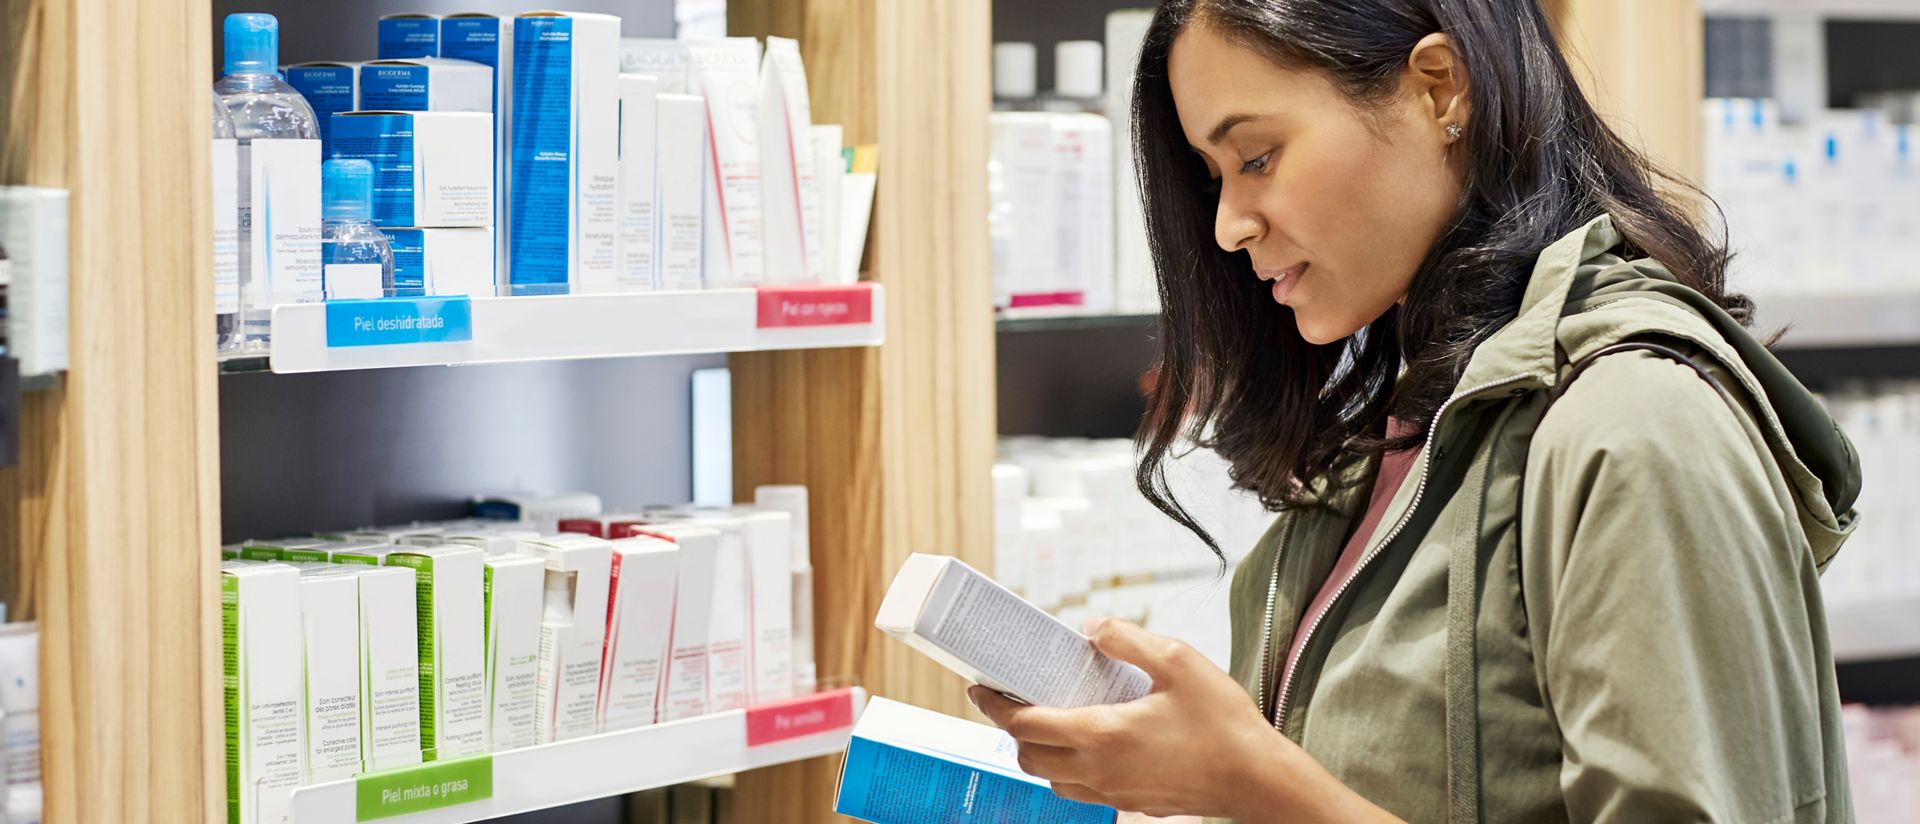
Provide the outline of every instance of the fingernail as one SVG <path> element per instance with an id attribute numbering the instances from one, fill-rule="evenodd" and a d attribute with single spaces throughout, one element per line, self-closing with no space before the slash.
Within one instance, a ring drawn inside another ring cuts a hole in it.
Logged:
<path id="1" fill-rule="evenodd" d="M 1106 617 L 1093 617 L 1086 619 L 1083 623 L 1082 634 L 1087 635 L 1091 635 L 1097 632 L 1102 625 L 1108 620 Z"/>

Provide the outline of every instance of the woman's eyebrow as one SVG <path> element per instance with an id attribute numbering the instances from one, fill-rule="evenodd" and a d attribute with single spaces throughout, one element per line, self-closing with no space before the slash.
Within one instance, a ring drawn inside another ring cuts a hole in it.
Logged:
<path id="1" fill-rule="evenodd" d="M 1259 115 L 1247 113 L 1237 113 L 1224 116 L 1209 133 L 1207 139 L 1210 144 L 1217 145 L 1223 140 L 1232 129 L 1243 123 L 1267 119 L 1270 115 Z"/>

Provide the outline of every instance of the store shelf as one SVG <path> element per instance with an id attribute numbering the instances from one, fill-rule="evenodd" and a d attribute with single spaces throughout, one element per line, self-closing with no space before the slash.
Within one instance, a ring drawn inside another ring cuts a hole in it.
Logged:
<path id="1" fill-rule="evenodd" d="M 1836 663 L 1853 663 L 1920 656 L 1920 591 L 1906 593 L 1886 594 L 1834 601 L 1827 604 L 1828 631 Z"/>
<path id="2" fill-rule="evenodd" d="M 1822 17 L 1862 19 L 1905 20 L 1920 19 L 1920 4 L 1910 0 L 1700 0 L 1699 5 L 1701 12 L 1708 15 L 1758 15 L 1784 12 L 1807 13 Z"/>
<path id="3" fill-rule="evenodd" d="M 1756 329 L 1765 331 L 1792 325 L 1780 346 L 1791 349 L 1906 346 L 1920 345 L 1920 289 L 1879 294 L 1799 295 L 1755 295 Z"/>
<path id="4" fill-rule="evenodd" d="M 341 335 L 340 314 L 357 306 L 429 306 L 436 298 L 282 305 L 273 309 L 270 355 L 224 361 L 221 372 L 269 370 L 278 374 L 435 365 L 449 365 L 880 345 L 884 335 L 884 291 L 878 283 L 847 286 L 821 287 L 801 286 L 606 295 L 570 295 L 474 298 L 470 303 L 470 339 L 441 342 L 409 342 L 372 345 Z"/>
<path id="5" fill-rule="evenodd" d="M 20 387 L 25 392 L 46 391 L 58 387 L 60 380 L 60 374 L 38 374 L 21 376 Z"/>
<path id="6" fill-rule="evenodd" d="M 1000 318 L 996 322 L 997 332 L 1035 332 L 1068 331 L 1088 329 L 1113 329 L 1133 327 L 1150 327 L 1158 318 L 1158 314 L 1098 314 L 1094 315 L 1065 315 Z"/>
<path id="7" fill-rule="evenodd" d="M 854 686 L 780 703 L 494 754 L 489 765 L 486 758 L 432 763 L 368 776 L 299 788 L 292 793 L 291 824 L 322 824 L 371 820 L 370 812 L 389 824 L 464 824 L 839 753 L 846 747 L 853 722 L 868 701 L 865 690 Z M 366 790 L 373 790 L 368 805 L 378 805 L 381 787 L 443 786 L 445 775 L 474 775 L 477 768 L 490 786 L 492 796 L 440 808 L 389 816 L 383 810 L 359 808 Z"/>

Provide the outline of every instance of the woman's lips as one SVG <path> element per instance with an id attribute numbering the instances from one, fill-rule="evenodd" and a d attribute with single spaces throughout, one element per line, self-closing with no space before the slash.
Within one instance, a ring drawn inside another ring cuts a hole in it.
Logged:
<path id="1" fill-rule="evenodd" d="M 1308 269 L 1311 264 L 1304 262 L 1282 269 L 1258 269 L 1257 274 L 1261 279 L 1271 281 L 1273 298 L 1276 302 L 1285 304 L 1301 278 Z"/>

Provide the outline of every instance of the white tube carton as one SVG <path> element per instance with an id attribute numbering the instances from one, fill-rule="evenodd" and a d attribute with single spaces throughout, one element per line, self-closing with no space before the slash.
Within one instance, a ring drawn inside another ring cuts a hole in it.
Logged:
<path id="1" fill-rule="evenodd" d="M 495 256 L 495 229 L 465 227 L 461 228 L 384 228 L 383 232 L 388 236 L 394 259 L 394 296 L 453 296 L 490 297 L 496 295 Z"/>
<path id="2" fill-rule="evenodd" d="M 705 511 L 686 523 L 713 529 L 720 533 L 714 555 L 713 578 L 708 629 L 708 711 L 719 712 L 747 707 L 752 701 L 752 675 L 749 609 L 750 600 L 748 555 L 744 521 L 728 513 Z"/>
<path id="3" fill-rule="evenodd" d="M 606 540 L 577 534 L 549 536 L 527 542 L 528 551 L 544 560 L 543 606 L 540 633 L 536 740 L 541 744 L 594 734 L 596 730 L 596 715 L 607 614 L 607 599 L 612 551 Z"/>
<path id="4" fill-rule="evenodd" d="M 618 220 L 617 211 L 619 18 L 600 14 L 532 12 L 514 18 L 513 99 L 510 147 L 509 273 L 514 294 L 560 294 L 575 290 L 582 283 L 606 279 L 616 265 Z"/>
<path id="5" fill-rule="evenodd" d="M 790 517 L 790 542 L 791 555 L 793 684 L 797 695 L 813 692 L 818 680 L 814 652 L 813 617 L 813 570 L 811 566 L 809 500 L 807 487 L 800 485 L 763 485 L 755 489 L 755 506 L 762 510 L 786 512 Z"/>
<path id="6" fill-rule="evenodd" d="M 476 548 L 460 546 L 403 547 L 388 554 L 384 564 L 409 568 L 415 572 L 417 600 L 422 755 L 428 760 L 447 760 L 487 752 L 487 730 L 484 620 L 483 614 L 484 554 Z"/>
<path id="7" fill-rule="evenodd" d="M 473 61 L 430 57 L 406 59 L 383 59 L 365 63 L 360 67 L 359 109 L 392 111 L 493 113 L 494 74 L 491 67 Z"/>
<path id="8" fill-rule="evenodd" d="M 654 77 L 658 80 L 657 92 L 664 94 L 686 94 L 688 89 L 689 53 L 686 40 L 655 38 L 622 38 L 620 45 L 621 55 L 620 68 L 621 74 L 639 74 Z"/>
<path id="9" fill-rule="evenodd" d="M 604 732 L 648 725 L 658 720 L 671 639 L 678 568 L 678 546 L 672 541 L 647 535 L 610 541 L 612 547 L 609 597 L 598 709 L 598 729 Z"/>
<path id="10" fill-rule="evenodd" d="M 320 142 L 316 139 L 255 139 L 241 149 L 240 169 L 244 177 L 240 224 L 252 227 L 249 249 L 244 251 L 242 265 L 255 273 L 251 278 L 242 273 L 246 311 L 282 304 L 322 302 L 323 298 L 320 252 L 321 223 Z"/>
<path id="11" fill-rule="evenodd" d="M 378 21 L 377 56 L 381 59 L 399 59 L 423 57 L 438 57 L 441 53 L 438 19 L 436 15 L 421 13 L 397 13 L 382 16 Z"/>
<path id="12" fill-rule="evenodd" d="M 705 101 L 698 96 L 662 93 L 657 96 L 656 234 L 661 288 L 665 290 L 692 290 L 702 288 L 703 248 L 707 220 L 704 189 L 709 161 Z"/>
<path id="13" fill-rule="evenodd" d="M 344 534 L 343 540 L 382 544 L 423 545 L 427 546 L 436 545 L 438 540 L 421 544 L 419 539 L 431 537 L 436 538 L 444 532 L 441 528 L 430 526 L 402 525 L 403 526 L 371 527 L 354 530 Z"/>
<path id="14" fill-rule="evenodd" d="M 234 824 L 283 824 L 289 819 L 290 790 L 301 783 L 305 757 L 304 722 L 302 710 L 302 658 L 299 572 L 287 565 L 263 563 L 222 567 L 221 601 L 223 632 L 224 700 L 227 736 L 228 821 Z"/>
<path id="15" fill-rule="evenodd" d="M 487 647 L 487 701 L 491 747 L 496 752 L 532 746 L 537 743 L 538 711 L 538 684 L 545 561 L 537 556 L 510 552 L 488 557 L 485 562 Z"/>
<path id="16" fill-rule="evenodd" d="M 842 153 L 844 146 L 844 129 L 839 124 L 820 124 L 811 127 L 811 148 L 814 154 L 814 176 L 819 218 L 820 244 L 816 255 L 820 261 L 821 282 L 839 282 L 842 209 L 842 189 L 845 184 L 846 168 Z"/>
<path id="17" fill-rule="evenodd" d="M 359 94 L 359 76 L 362 63 L 347 61 L 311 61 L 288 65 L 284 71 L 285 79 L 309 104 L 315 113 L 316 123 L 322 145 L 322 158 L 331 157 L 331 120 L 334 113 L 355 111 L 361 109 Z"/>
<path id="18" fill-rule="evenodd" d="M 619 78 L 620 100 L 620 260 L 611 286 L 614 291 L 650 291 L 656 288 L 655 212 L 656 188 L 655 175 L 657 156 L 657 79 L 647 75 L 623 74 Z"/>
<path id="19" fill-rule="evenodd" d="M 1107 113 L 1117 121 L 1112 131 L 1115 193 L 1114 209 L 1116 308 L 1123 313 L 1159 313 L 1159 297 L 1144 222 L 1143 207 L 1135 177 L 1132 131 L 1128 126 L 1132 103 L 1133 83 L 1139 56 L 1154 11 L 1147 9 L 1129 9 L 1108 13 L 1105 24 L 1105 53 L 1107 64 Z"/>
<path id="20" fill-rule="evenodd" d="M 703 715 L 708 712 L 709 628 L 720 533 L 715 530 L 686 523 L 651 526 L 646 533 L 671 540 L 678 546 L 678 571 L 670 655 L 660 722 Z"/>
<path id="21" fill-rule="evenodd" d="M 520 537 L 505 530 L 461 529 L 449 531 L 445 536 L 446 543 L 473 546 L 482 549 L 489 558 L 517 552 L 520 546 Z M 533 538 L 538 536 L 538 532 L 530 532 L 525 537 Z"/>
<path id="22" fill-rule="evenodd" d="M 325 549 L 330 542 L 318 539 L 296 538 L 287 539 L 249 540 L 242 543 L 239 556 L 243 560 L 296 562 L 309 561 L 326 561 L 330 559 Z"/>
<path id="23" fill-rule="evenodd" d="M 359 582 L 353 567 L 321 565 L 301 570 L 299 599 L 304 657 L 304 719 L 306 726 L 306 783 L 315 783 L 352 777 L 362 769 L 362 700 L 359 598 Z"/>
<path id="24" fill-rule="evenodd" d="M 422 756 L 417 608 L 417 588 L 414 570 L 403 566 L 355 566 L 348 567 L 356 572 L 359 589 L 360 677 L 363 683 L 361 727 L 364 770 L 375 771 L 421 763 Z"/>
<path id="25" fill-rule="evenodd" d="M 330 551 L 328 559 L 331 563 L 369 566 L 383 566 L 390 555 L 407 548 L 396 544 L 356 544 Z"/>
<path id="26" fill-rule="evenodd" d="M 763 248 L 762 163 L 758 143 L 758 75 L 761 47 L 751 36 L 689 41 L 689 92 L 705 98 L 713 156 L 709 157 L 703 189 L 706 214 L 710 216 L 703 234 L 703 283 L 707 288 L 757 285 L 765 280 Z"/>
<path id="27" fill-rule="evenodd" d="M 803 63 L 797 40 L 769 36 L 760 70 L 759 128 L 758 141 L 762 166 L 762 197 L 767 282 L 816 282 L 822 279 L 820 207 L 816 188 L 811 109 Z"/>
<path id="28" fill-rule="evenodd" d="M 366 159 L 374 166 L 373 221 L 378 226 L 413 227 L 487 227 L 493 221 L 492 115 L 483 113 L 451 112 L 362 111 L 334 115 L 332 147 L 337 157 Z"/>
<path id="29" fill-rule="evenodd" d="M 508 204 L 510 199 L 508 165 L 505 161 L 508 156 L 511 118 L 512 18 L 482 13 L 457 13 L 441 19 L 441 57 L 467 60 L 487 66 L 492 70 L 492 103 L 489 110 L 495 115 L 495 134 L 491 167 L 494 171 L 495 212 L 493 238 L 495 263 L 488 271 L 503 270 L 507 260 L 506 245 Z M 497 272 L 493 281 L 504 281 L 503 272 Z"/>
<path id="30" fill-rule="evenodd" d="M 745 544 L 748 576 L 747 612 L 750 679 L 750 702 L 757 705 L 791 698 L 794 694 L 793 615 L 792 517 L 787 511 L 740 509 L 735 512 L 740 519 Z"/>

